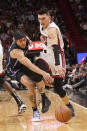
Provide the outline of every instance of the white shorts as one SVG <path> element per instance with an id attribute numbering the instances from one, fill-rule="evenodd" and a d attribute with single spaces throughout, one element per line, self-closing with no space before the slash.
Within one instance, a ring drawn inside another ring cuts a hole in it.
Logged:
<path id="1" fill-rule="evenodd" d="M 52 75 L 54 78 L 58 76 L 59 78 L 59 74 L 57 73 L 56 75 L 54 70 L 55 68 L 55 60 L 54 56 L 53 47 L 51 46 L 45 46 L 45 47 L 41 53 L 40 54 L 39 59 L 43 59 L 49 66 L 50 71 L 51 69 Z M 59 54 L 59 58 L 60 66 L 64 68 L 65 70 L 65 62 L 64 53 L 62 52 L 60 53 Z"/>

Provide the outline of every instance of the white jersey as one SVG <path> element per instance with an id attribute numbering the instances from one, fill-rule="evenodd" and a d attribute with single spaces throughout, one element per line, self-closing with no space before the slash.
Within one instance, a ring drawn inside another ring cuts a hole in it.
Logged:
<path id="1" fill-rule="evenodd" d="M 1 44 L 1 40 L 0 42 L 0 74 L 3 73 L 3 48 Z"/>
<path id="2" fill-rule="evenodd" d="M 60 30 L 58 26 L 53 22 L 51 22 L 46 29 L 43 30 L 42 26 L 40 24 L 40 31 L 43 37 L 44 41 L 44 43 L 45 43 L 43 48 L 43 52 L 41 52 L 39 58 L 44 60 L 44 61 L 48 63 L 46 64 L 48 64 L 50 69 L 51 69 L 53 76 L 57 76 L 59 75 L 54 73 L 55 61 L 53 49 L 52 45 L 47 43 L 48 40 L 49 42 L 48 33 L 48 29 L 52 27 L 52 28 L 56 28 L 58 31 L 58 48 L 60 53 L 59 56 L 60 65 L 64 68 L 65 68 L 65 59 L 63 50 L 64 44 Z M 47 53 L 44 53 L 44 51 L 45 49 Z"/>
<path id="3" fill-rule="evenodd" d="M 46 38 L 45 41 L 47 38 L 47 42 L 49 38 L 48 37 L 48 29 L 52 27 L 57 29 L 58 31 L 58 39 L 60 43 L 60 46 L 63 52 L 63 50 L 64 44 L 60 30 L 58 26 L 53 22 L 52 21 L 44 31 L 41 25 L 40 26 L 40 33 Z"/>

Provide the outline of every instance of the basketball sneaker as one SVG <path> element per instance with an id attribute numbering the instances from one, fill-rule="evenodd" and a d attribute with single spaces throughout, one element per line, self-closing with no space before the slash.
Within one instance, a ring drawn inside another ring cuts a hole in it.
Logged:
<path id="1" fill-rule="evenodd" d="M 33 115 L 32 122 L 39 122 L 40 120 L 40 114 L 38 110 L 34 111 L 33 110 Z"/>
<path id="2" fill-rule="evenodd" d="M 74 109 L 72 105 L 72 104 L 69 103 L 68 105 L 65 105 L 72 110 L 72 117 L 76 116 L 75 115 Z"/>
<path id="3" fill-rule="evenodd" d="M 45 96 L 43 100 L 42 98 L 42 108 L 41 112 L 44 113 L 48 111 L 49 109 L 50 104 L 51 106 L 51 101 L 49 100 L 47 96 Z"/>
<path id="4" fill-rule="evenodd" d="M 21 104 L 18 104 L 18 114 L 20 114 L 24 113 L 26 109 L 26 106 L 22 101 Z"/>

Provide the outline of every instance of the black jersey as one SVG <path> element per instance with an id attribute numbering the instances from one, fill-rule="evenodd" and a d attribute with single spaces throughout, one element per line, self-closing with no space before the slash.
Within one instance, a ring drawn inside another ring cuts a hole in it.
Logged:
<path id="1" fill-rule="evenodd" d="M 9 53 L 7 65 L 8 70 L 13 70 L 11 71 L 17 70 L 23 67 L 24 65 L 19 62 L 16 58 L 11 58 L 10 53 L 11 51 L 15 49 L 19 49 L 23 50 L 25 57 L 28 50 L 28 43 L 26 43 L 26 47 L 24 48 L 20 48 L 14 41 L 9 49 L 8 53 L 9 51 Z"/>

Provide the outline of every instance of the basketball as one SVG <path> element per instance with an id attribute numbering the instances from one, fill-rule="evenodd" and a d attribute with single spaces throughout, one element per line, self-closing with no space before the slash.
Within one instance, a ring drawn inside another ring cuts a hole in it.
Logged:
<path id="1" fill-rule="evenodd" d="M 72 111 L 66 106 L 60 106 L 60 107 L 56 109 L 55 114 L 56 120 L 60 121 L 61 122 L 68 122 L 72 117 Z"/>

